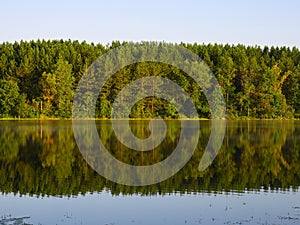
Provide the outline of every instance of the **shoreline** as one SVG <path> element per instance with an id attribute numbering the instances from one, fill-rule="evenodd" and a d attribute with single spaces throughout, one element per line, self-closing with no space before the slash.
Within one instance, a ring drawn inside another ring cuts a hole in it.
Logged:
<path id="1" fill-rule="evenodd" d="M 142 120 L 146 121 L 151 120 L 157 120 L 157 118 L 113 118 L 115 119 L 107 118 L 0 118 L 0 121 L 70 121 L 74 120 L 78 121 L 82 120 L 83 121 L 94 121 L 92 120 L 99 121 L 120 120 L 124 120 L 137 121 Z M 262 118 L 264 119 L 258 118 L 233 118 L 235 119 L 230 118 L 224 119 L 226 118 L 219 118 L 214 120 L 227 121 L 299 121 L 300 119 L 300 118 L 274 118 L 270 119 Z M 177 120 L 206 121 L 210 121 L 215 119 L 205 118 L 183 118 L 179 119 L 175 118 L 160 118 L 158 119 L 169 120 Z"/>

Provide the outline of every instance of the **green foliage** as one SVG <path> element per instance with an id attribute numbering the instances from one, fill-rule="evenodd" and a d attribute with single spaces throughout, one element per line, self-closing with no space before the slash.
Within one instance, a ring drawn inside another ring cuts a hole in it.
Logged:
<path id="1" fill-rule="evenodd" d="M 38 40 L 29 42 L 23 41 L 12 43 L 7 42 L 0 44 L 0 117 L 14 117 L 31 118 L 46 117 L 67 118 L 71 117 L 71 111 L 74 94 L 78 82 L 93 61 L 111 49 L 127 43 L 116 41 L 106 45 L 97 44 L 66 40 L 56 40 L 50 41 Z M 277 47 L 249 47 L 242 45 L 233 46 L 213 44 L 179 44 L 199 55 L 215 74 L 222 88 L 227 107 L 227 118 L 285 118 L 300 117 L 300 63 L 300 53 L 297 48 Z M 203 92 L 193 80 L 177 68 L 159 63 L 151 62 L 145 62 L 128 66 L 120 70 L 104 86 L 97 101 L 96 117 L 103 118 L 110 118 L 112 105 L 116 96 L 126 85 L 132 81 L 145 76 L 161 76 L 172 80 L 182 87 L 192 98 L 200 117 L 210 118 L 210 110 Z M 161 99 L 149 98 L 138 103 L 131 114 L 132 117 L 158 117 L 173 118 L 177 116 L 172 104 L 166 104 Z M 111 68 L 112 62 L 107 62 L 104 69 Z M 141 54 L 135 49 L 131 50 L 136 54 Z M 164 43 L 155 43 L 160 47 Z M 180 57 L 176 55 L 165 57 Z M 144 84 L 146 88 L 150 84 Z"/>
<path id="2" fill-rule="evenodd" d="M 16 114 L 16 102 L 18 101 L 19 97 L 19 88 L 17 82 L 12 79 L 3 79 L 1 80 L 0 81 L 0 115 L 2 115 L 4 117 L 15 116 Z"/>

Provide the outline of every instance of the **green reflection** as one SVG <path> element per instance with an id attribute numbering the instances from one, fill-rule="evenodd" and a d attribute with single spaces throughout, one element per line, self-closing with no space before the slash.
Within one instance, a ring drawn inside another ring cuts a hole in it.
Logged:
<path id="1" fill-rule="evenodd" d="M 240 191 L 264 188 L 278 189 L 297 188 L 300 184 L 300 121 L 228 121 L 226 135 L 221 150 L 210 167 L 202 173 L 197 170 L 210 134 L 210 121 L 201 121 L 200 137 L 189 137 L 193 138 L 199 138 L 199 144 L 190 162 L 174 176 L 165 181 L 155 185 L 140 187 L 133 187 L 116 184 L 107 180 L 95 173 L 82 157 L 74 140 L 71 121 L 0 121 L 0 191 L 4 193 L 12 192 L 21 194 L 66 196 L 83 194 L 90 192 L 100 192 L 104 190 L 109 190 L 114 194 L 130 194 L 139 193 L 146 195 L 166 194 L 176 192 L 182 193 L 232 191 L 230 190 Z M 167 158 L 172 152 L 177 144 L 180 133 L 180 121 L 174 120 L 166 121 L 168 129 L 164 142 L 152 151 L 142 152 L 131 150 L 122 144 L 115 136 L 109 120 L 96 122 L 102 142 L 114 157 L 124 162 L 136 165 L 150 165 Z M 140 139 L 149 136 L 148 121 L 131 121 L 131 129 Z"/>

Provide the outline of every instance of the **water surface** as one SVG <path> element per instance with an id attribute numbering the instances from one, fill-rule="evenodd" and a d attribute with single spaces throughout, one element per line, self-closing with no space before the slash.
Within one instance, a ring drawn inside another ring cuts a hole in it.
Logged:
<path id="1" fill-rule="evenodd" d="M 78 149 L 74 138 L 71 121 L 0 121 L 0 192 L 0 224 L 163 224 L 300 224 L 300 121 L 228 121 L 226 133 L 222 148 L 210 167 L 203 172 L 198 172 L 198 166 L 210 134 L 210 121 L 200 121 L 201 130 L 199 138 L 199 143 L 192 158 L 185 167 L 172 177 L 158 184 L 140 187 L 133 187 L 117 184 L 98 175 L 86 162 Z M 113 156 L 120 160 L 133 165 L 149 165 L 167 158 L 175 148 L 180 134 L 180 121 L 167 121 L 167 134 L 163 143 L 152 151 L 141 152 L 128 149 L 115 137 L 110 121 L 97 121 L 97 127 L 103 143 Z M 137 137 L 142 138 L 149 136 L 148 121 L 131 121 L 131 128 Z"/>

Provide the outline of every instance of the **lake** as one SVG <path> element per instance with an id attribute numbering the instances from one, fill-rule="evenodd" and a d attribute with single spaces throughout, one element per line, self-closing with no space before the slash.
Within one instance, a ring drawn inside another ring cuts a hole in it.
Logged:
<path id="1" fill-rule="evenodd" d="M 133 186 L 115 183 L 98 174 L 86 160 L 90 155 L 84 156 L 77 146 L 71 121 L 0 121 L 0 192 L 0 225 L 9 224 L 128 224 L 252 224 L 300 224 L 300 121 L 281 120 L 271 121 L 227 121 L 226 132 L 221 148 L 211 165 L 203 171 L 198 170 L 199 164 L 210 136 L 211 121 L 194 121 L 190 123 L 200 123 L 199 137 L 185 137 L 185 143 L 196 138 L 198 144 L 187 164 L 174 175 L 161 182 L 144 186 Z M 112 156 L 125 163 L 137 166 L 148 166 L 166 159 L 172 154 L 180 140 L 181 125 L 179 120 L 166 120 L 166 136 L 162 143 L 151 151 L 136 151 L 124 146 L 114 133 L 110 120 L 98 120 L 95 124 L 102 143 Z M 131 130 L 138 138 L 147 138 L 151 133 L 148 126 L 149 121 L 135 121 L 129 121 Z M 111 169 L 109 163 L 102 169 Z M 82 129 L 86 127 L 83 122 Z"/>

